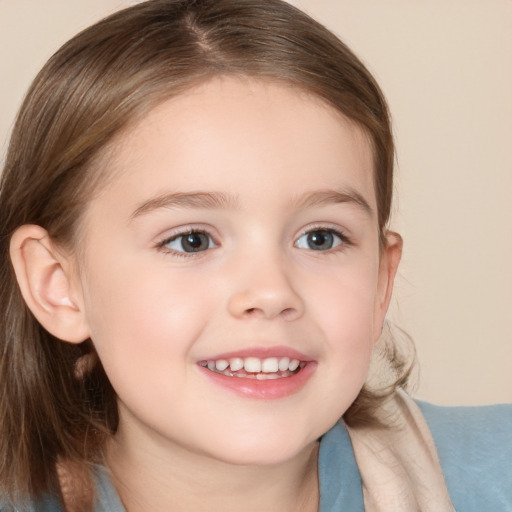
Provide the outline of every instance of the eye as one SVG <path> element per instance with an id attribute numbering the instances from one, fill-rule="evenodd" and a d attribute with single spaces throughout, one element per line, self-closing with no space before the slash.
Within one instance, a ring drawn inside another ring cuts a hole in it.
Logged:
<path id="1" fill-rule="evenodd" d="M 327 251 L 347 242 L 347 240 L 345 236 L 331 229 L 315 229 L 305 233 L 296 241 L 295 246 L 301 249 L 307 249 L 317 251 Z"/>
<path id="2" fill-rule="evenodd" d="M 193 253 L 205 251 L 216 246 L 216 245 L 211 236 L 204 232 L 198 231 L 190 231 L 188 232 L 179 234 L 165 240 L 161 245 L 164 248 L 183 253 Z"/>

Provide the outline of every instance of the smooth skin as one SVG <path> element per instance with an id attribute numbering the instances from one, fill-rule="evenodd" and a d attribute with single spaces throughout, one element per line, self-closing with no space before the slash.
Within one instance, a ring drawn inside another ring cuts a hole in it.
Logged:
<path id="1" fill-rule="evenodd" d="M 127 511 L 318 510 L 317 439 L 337 421 L 355 399 L 366 378 L 374 346 L 380 336 L 401 251 L 401 238 L 389 232 L 387 246 L 380 248 L 371 146 L 363 131 L 322 101 L 294 88 L 253 79 L 218 77 L 160 105 L 122 137 L 105 160 L 112 175 L 98 195 L 91 200 L 83 220 L 79 260 L 59 250 L 39 226 L 23 226 L 12 239 L 12 258 L 25 299 L 41 323 L 58 338 L 75 343 L 90 337 L 119 398 L 120 428 L 107 450 L 107 461 Z M 197 362 L 240 350 L 277 347 L 297 349 L 315 363 L 313 373 L 302 388 L 280 399 L 253 399 L 214 384 Z"/>

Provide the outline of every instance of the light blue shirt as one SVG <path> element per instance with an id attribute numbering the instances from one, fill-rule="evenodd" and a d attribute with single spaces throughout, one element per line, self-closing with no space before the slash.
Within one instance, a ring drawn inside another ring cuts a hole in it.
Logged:
<path id="1" fill-rule="evenodd" d="M 442 407 L 418 402 L 434 438 L 450 496 L 457 512 L 512 512 L 512 405 L 499 405 L 475 407 Z M 348 434 L 343 424 L 339 423 L 322 437 L 319 454 L 320 512 L 364 512 L 361 480 Z M 97 500 L 95 512 L 126 512 L 104 468 L 99 468 L 96 476 L 97 490 Z M 61 512 L 61 508 L 52 500 L 37 503 L 33 510 L 37 512 Z"/>
<path id="2" fill-rule="evenodd" d="M 478 407 L 442 407 L 418 402 L 434 439 L 451 499 L 457 512 L 512 512 L 512 405 L 498 405 Z M 321 502 L 320 512 L 364 512 L 361 481 L 348 434 L 341 422 L 332 429 L 322 438 L 319 457 L 319 470 Z"/>

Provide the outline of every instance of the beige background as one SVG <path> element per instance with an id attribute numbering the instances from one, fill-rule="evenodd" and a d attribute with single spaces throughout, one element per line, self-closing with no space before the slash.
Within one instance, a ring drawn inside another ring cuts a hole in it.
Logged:
<path id="1" fill-rule="evenodd" d="M 327 24 L 351 46 L 376 76 L 388 98 L 394 118 L 398 150 L 397 196 L 393 225 L 405 238 L 405 254 L 390 318 L 409 333 L 415 341 L 421 366 L 416 396 L 443 404 L 487 403 L 512 400 L 512 339 L 510 323 L 512 308 L 512 0 L 297 0 L 293 2 Z M 23 94 L 37 70 L 58 46 L 80 29 L 117 8 L 138 2 L 125 0 L 0 0 L 0 159 L 4 156 L 9 129 Z"/>

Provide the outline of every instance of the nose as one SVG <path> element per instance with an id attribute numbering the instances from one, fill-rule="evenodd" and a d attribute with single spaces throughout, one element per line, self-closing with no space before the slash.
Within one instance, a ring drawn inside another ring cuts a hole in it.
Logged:
<path id="1" fill-rule="evenodd" d="M 291 266 L 278 257 L 268 258 L 252 258 L 250 264 L 247 260 L 240 271 L 231 272 L 231 277 L 234 283 L 233 290 L 228 300 L 228 310 L 231 315 L 237 318 L 258 318 L 270 320 L 280 318 L 290 321 L 300 318 L 304 311 L 304 302 L 293 286 L 293 272 Z"/>

